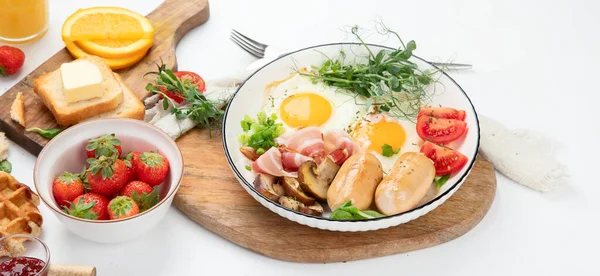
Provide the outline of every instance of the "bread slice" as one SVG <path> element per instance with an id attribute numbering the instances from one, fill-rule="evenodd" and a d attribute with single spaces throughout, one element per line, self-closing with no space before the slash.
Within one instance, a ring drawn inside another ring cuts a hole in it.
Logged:
<path id="1" fill-rule="evenodd" d="M 123 92 L 120 84 L 114 76 L 112 71 L 101 58 L 94 56 L 87 56 L 80 59 L 89 61 L 94 64 L 99 68 L 103 78 L 102 84 L 104 89 L 104 93 L 103 97 L 86 100 L 73 103 L 68 103 L 64 96 L 60 69 L 45 74 L 39 77 L 34 80 L 34 92 L 41 98 L 44 103 L 53 114 L 58 124 L 65 126 L 76 124 L 88 118 L 116 109 L 123 101 Z"/>
<path id="2" fill-rule="evenodd" d="M 7 138 L 5 137 L 5 133 L 1 132 L 0 133 L 0 161 L 7 159 L 8 155 L 8 150 L 9 144 Z"/>
<path id="3" fill-rule="evenodd" d="M 11 106 L 10 113 L 11 118 L 18 123 L 23 127 L 25 127 L 24 105 L 24 98 L 22 92 L 18 92 L 15 99 L 12 104 Z"/>
<path id="4" fill-rule="evenodd" d="M 124 101 L 115 110 L 104 113 L 87 119 L 85 121 L 93 120 L 97 119 L 114 118 L 127 118 L 140 120 L 144 120 L 145 111 L 145 107 L 133 91 L 130 90 L 124 83 L 122 79 L 119 74 L 115 73 L 114 74 L 115 77 L 120 84 L 122 88 L 124 96 Z"/>

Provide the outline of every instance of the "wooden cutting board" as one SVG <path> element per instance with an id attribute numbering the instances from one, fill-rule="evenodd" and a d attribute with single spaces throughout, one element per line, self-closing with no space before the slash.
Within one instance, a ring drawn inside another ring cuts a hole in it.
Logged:
<path id="1" fill-rule="evenodd" d="M 151 71 L 156 71 L 156 63 L 164 62 L 168 68 L 176 70 L 177 62 L 175 55 L 175 47 L 180 40 L 187 32 L 208 20 L 209 16 L 209 9 L 208 0 L 166 0 L 147 16 L 155 29 L 154 42 L 146 57 L 132 67 L 116 71 L 123 77 L 125 83 L 141 98 L 147 97 L 148 92 L 144 89 L 149 80 L 142 78 L 145 73 Z M 63 63 L 72 61 L 74 59 L 66 49 L 62 49 L 10 89 L 0 97 L 0 131 L 5 132 L 8 138 L 15 142 L 33 154 L 37 156 L 48 140 L 35 133 L 25 132 L 24 129 L 32 127 L 49 128 L 58 127 L 51 113 L 33 91 L 33 80 L 43 74 L 57 69 Z M 25 103 L 26 128 L 11 120 L 10 115 L 10 107 L 18 92 L 23 92 Z"/>
<path id="2" fill-rule="evenodd" d="M 211 139 L 207 131 L 194 129 L 176 141 L 184 156 L 185 169 L 182 184 L 174 199 L 174 204 L 185 214 L 199 224 L 219 235 L 241 246 L 266 256 L 286 261 L 320 263 L 337 262 L 364 259 L 401 253 L 433 246 L 452 240 L 464 234 L 477 225 L 487 212 L 495 198 L 496 182 L 495 172 L 489 163 L 481 157 L 478 158 L 470 175 L 458 191 L 443 204 L 426 215 L 408 223 L 396 227 L 375 231 L 354 233 L 325 231 L 304 226 L 288 220 L 270 211 L 255 200 L 244 190 L 233 175 L 224 155 L 220 135 L 214 132 Z"/>

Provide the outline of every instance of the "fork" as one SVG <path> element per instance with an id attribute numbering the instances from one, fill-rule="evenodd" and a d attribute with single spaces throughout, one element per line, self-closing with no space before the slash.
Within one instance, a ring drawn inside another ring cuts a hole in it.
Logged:
<path id="1" fill-rule="evenodd" d="M 235 43 L 247 52 L 252 55 L 258 58 L 271 57 L 278 57 L 286 53 L 284 52 L 273 50 L 273 47 L 250 38 L 234 29 L 233 28 L 230 37 Z M 470 64 L 454 63 L 448 63 L 425 61 L 431 64 L 440 67 L 447 68 L 451 68 L 457 70 L 464 70 L 471 69 L 473 66 Z"/>

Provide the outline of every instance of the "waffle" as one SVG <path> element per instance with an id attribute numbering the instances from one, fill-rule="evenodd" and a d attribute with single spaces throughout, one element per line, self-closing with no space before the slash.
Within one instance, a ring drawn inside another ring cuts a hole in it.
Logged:
<path id="1" fill-rule="evenodd" d="M 13 234 L 29 234 L 37 237 L 41 234 L 42 217 L 37 207 L 40 201 L 39 196 L 31 191 L 28 186 L 18 182 L 14 177 L 9 174 L 4 172 L 0 172 L 0 238 Z M 11 256 L 20 255 L 26 250 L 23 245 L 24 239 L 11 239 L 0 247 L 0 257 L 5 256 Z"/>

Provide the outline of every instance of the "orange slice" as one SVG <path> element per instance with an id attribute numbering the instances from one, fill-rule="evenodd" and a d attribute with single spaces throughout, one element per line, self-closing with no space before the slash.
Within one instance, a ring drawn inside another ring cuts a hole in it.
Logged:
<path id="1" fill-rule="evenodd" d="M 70 16 L 63 25 L 62 32 L 63 41 L 77 41 L 77 46 L 87 53 L 107 58 L 126 58 L 146 51 L 152 46 L 154 29 L 148 19 L 138 13 L 126 9 L 115 7 L 94 7 L 92 8 L 80 9 Z"/>
<path id="2" fill-rule="evenodd" d="M 143 59 L 146 54 L 146 51 L 142 51 L 142 52 L 135 54 L 122 58 L 108 58 L 102 57 L 108 66 L 113 70 L 115 70 L 129 67 L 134 64 Z M 76 58 L 78 58 L 89 55 L 89 54 L 85 52 L 80 48 L 72 41 L 65 41 L 65 44 L 70 53 Z"/>

